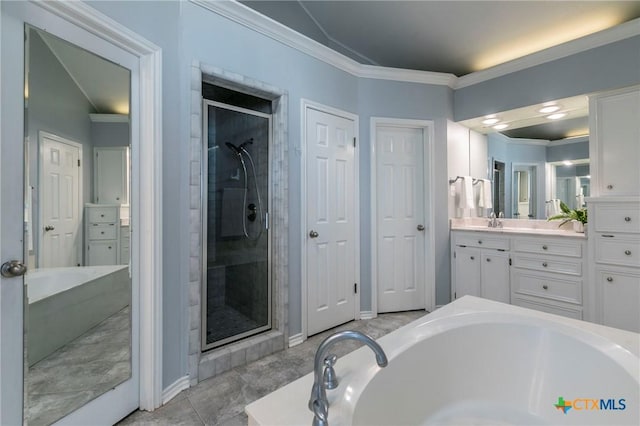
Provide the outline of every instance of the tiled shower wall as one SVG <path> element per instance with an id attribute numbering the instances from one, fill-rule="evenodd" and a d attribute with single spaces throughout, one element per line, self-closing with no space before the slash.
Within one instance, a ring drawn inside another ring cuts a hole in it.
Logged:
<path id="1" fill-rule="evenodd" d="M 283 349 L 288 338 L 288 245 L 288 164 L 287 127 L 288 95 L 285 91 L 265 83 L 198 62 L 193 62 L 191 70 L 190 208 L 189 212 L 190 230 L 189 302 L 189 348 L 188 359 L 190 384 L 200 381 Z M 201 353 L 202 317 L 203 245 L 201 195 L 203 150 L 202 129 L 202 80 L 232 89 L 238 89 L 256 96 L 274 100 L 273 122 L 273 137 L 271 146 L 270 185 L 270 211 L 272 308 L 272 330 L 205 353 Z"/>

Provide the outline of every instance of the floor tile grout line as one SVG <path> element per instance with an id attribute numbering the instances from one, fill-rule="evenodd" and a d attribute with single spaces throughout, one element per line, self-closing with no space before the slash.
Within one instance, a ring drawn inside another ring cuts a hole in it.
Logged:
<path id="1" fill-rule="evenodd" d="M 191 401 L 189 397 L 189 395 L 185 395 L 186 397 L 186 399 L 190 406 L 192 410 L 193 410 L 203 426 L 207 425 L 206 424 L 206 423 L 200 414 Z"/>

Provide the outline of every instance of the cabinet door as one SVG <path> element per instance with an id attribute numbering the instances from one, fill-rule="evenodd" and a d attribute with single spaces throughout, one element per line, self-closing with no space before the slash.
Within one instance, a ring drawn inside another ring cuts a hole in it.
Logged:
<path id="1" fill-rule="evenodd" d="M 630 331 L 636 332 L 640 332 L 640 274 L 614 270 L 596 269 L 596 276 L 602 293 L 602 323 L 605 325 Z"/>
<path id="2" fill-rule="evenodd" d="M 87 263 L 89 266 L 104 265 L 113 265 L 118 264 L 117 259 L 117 241 L 113 240 L 114 241 L 103 241 L 89 242 L 87 252 Z"/>
<path id="3" fill-rule="evenodd" d="M 592 159 L 597 179 L 596 188 L 599 192 L 593 196 L 625 196 L 640 195 L 639 185 L 640 177 L 640 143 L 640 127 L 637 122 L 640 115 L 640 89 L 636 88 L 631 90 L 596 96 L 591 105 L 591 132 L 592 136 L 590 150 L 596 158 Z"/>
<path id="4" fill-rule="evenodd" d="M 128 147 L 115 147 L 113 148 L 95 148 L 94 163 L 94 182 L 95 202 L 101 204 L 128 204 Z"/>
<path id="5" fill-rule="evenodd" d="M 481 258 L 481 297 L 505 303 L 510 303 L 510 282 L 509 257 L 508 253 L 496 251 L 491 251 L 483 250 Z"/>
<path id="6" fill-rule="evenodd" d="M 480 296 L 481 262 L 481 249 L 462 247 L 455 247 L 455 281 L 454 290 L 455 298 L 459 298 L 466 295 Z"/>

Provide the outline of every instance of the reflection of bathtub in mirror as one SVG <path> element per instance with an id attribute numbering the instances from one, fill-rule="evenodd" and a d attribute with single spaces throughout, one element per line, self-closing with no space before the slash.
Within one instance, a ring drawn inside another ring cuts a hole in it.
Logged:
<path id="1" fill-rule="evenodd" d="M 26 290 L 28 301 L 28 314 L 26 320 L 28 341 L 27 352 L 30 366 L 41 360 L 129 305 L 131 290 L 127 265 L 50 268 L 37 269 L 29 272 L 26 278 Z"/>

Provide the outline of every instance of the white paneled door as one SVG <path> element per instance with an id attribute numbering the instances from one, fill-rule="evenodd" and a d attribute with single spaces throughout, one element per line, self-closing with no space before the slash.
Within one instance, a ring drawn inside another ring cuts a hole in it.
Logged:
<path id="1" fill-rule="evenodd" d="M 39 236 L 41 244 L 39 268 L 81 266 L 82 229 L 81 212 L 81 166 L 80 159 L 82 155 L 81 145 L 44 132 L 40 132 L 40 144 L 41 166 L 40 177 L 41 181 L 40 210 Z"/>
<path id="2" fill-rule="evenodd" d="M 376 126 L 376 198 L 377 240 L 376 266 L 378 313 L 421 309 L 425 309 L 425 233 L 427 232 L 425 219 L 424 134 L 425 129 L 421 128 L 386 126 Z"/>
<path id="3" fill-rule="evenodd" d="M 354 145 L 355 122 L 351 119 L 324 112 L 308 107 L 306 111 L 306 208 L 307 212 L 306 225 L 307 334 L 311 335 L 351 320 L 355 319 L 355 300 L 357 233 L 357 225 L 355 208 L 356 188 Z"/>

